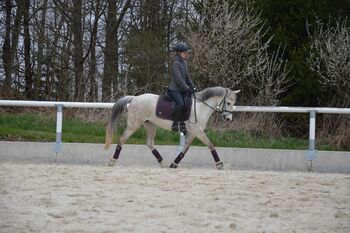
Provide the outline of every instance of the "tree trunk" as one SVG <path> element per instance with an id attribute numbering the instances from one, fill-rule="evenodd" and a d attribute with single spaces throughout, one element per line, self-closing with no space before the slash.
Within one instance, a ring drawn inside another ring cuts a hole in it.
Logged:
<path id="1" fill-rule="evenodd" d="M 11 93 L 12 76 L 13 70 L 13 66 L 15 57 L 17 50 L 21 23 L 23 12 L 23 0 L 17 0 L 17 9 L 14 24 L 12 30 L 12 38 L 10 38 L 11 34 L 11 22 L 12 0 L 6 0 L 5 5 L 6 18 L 5 21 L 5 37 L 3 47 L 3 58 L 5 77 L 4 87 L 4 91 Z"/>
<path id="2" fill-rule="evenodd" d="M 126 12 L 130 5 L 131 0 L 127 0 L 117 20 L 116 13 L 117 11 L 116 6 L 117 0 L 108 0 L 108 10 L 106 22 L 106 42 L 104 56 L 105 56 L 104 67 L 104 71 L 102 83 L 102 96 L 103 101 L 111 100 L 112 94 L 112 80 L 118 77 L 118 72 L 118 41 L 117 43 L 118 37 L 118 30 L 124 16 Z"/>
<path id="3" fill-rule="evenodd" d="M 24 51 L 25 71 L 25 93 L 26 97 L 30 99 L 33 95 L 32 89 L 33 83 L 33 73 L 31 63 L 31 48 L 30 46 L 31 42 L 29 28 L 29 14 L 30 0 L 25 0 L 23 15 L 24 35 Z"/>
<path id="4" fill-rule="evenodd" d="M 73 15 L 72 30 L 74 38 L 73 42 L 74 44 L 74 54 L 73 58 L 74 62 L 75 82 L 74 88 L 75 86 L 74 100 L 77 101 L 82 101 L 84 96 L 84 88 L 83 65 L 83 46 L 82 23 L 82 0 L 74 0 L 73 3 Z"/>
<path id="5" fill-rule="evenodd" d="M 47 11 L 47 0 L 44 0 L 43 4 L 42 5 L 42 11 L 39 28 L 38 29 L 37 48 L 38 48 L 36 60 L 37 62 L 37 66 L 36 71 L 34 77 L 34 99 L 38 100 L 40 96 L 41 82 L 42 73 L 43 57 L 44 40 L 45 34 L 46 13 Z"/>
<path id="6" fill-rule="evenodd" d="M 12 5 L 11 0 L 6 0 L 5 5 L 6 18 L 5 21 L 5 36 L 3 46 L 3 64 L 5 75 L 5 80 L 4 85 L 3 87 L 4 91 L 10 89 L 11 83 L 12 66 L 10 62 L 11 58 L 11 42 L 10 38 L 11 30 L 11 15 Z"/>
<path id="7" fill-rule="evenodd" d="M 10 71 L 12 74 L 13 70 L 13 67 L 15 58 L 17 53 L 19 37 L 21 27 L 22 15 L 23 17 L 24 0 L 18 0 L 17 3 L 17 10 L 15 19 L 13 27 L 11 43 L 11 52 L 10 61 L 9 59 L 11 69 Z"/>
<path id="8" fill-rule="evenodd" d="M 95 50 L 97 38 L 98 21 L 100 18 L 100 0 L 97 0 L 96 3 L 95 12 L 96 12 L 94 16 L 95 18 L 94 22 L 92 26 L 90 44 L 90 49 L 91 53 L 90 54 L 89 73 L 88 75 L 90 87 L 88 100 L 91 101 L 97 101 L 98 99 L 98 92 L 96 80 L 97 65 L 96 58 L 96 48 Z M 93 1 L 92 3 L 92 8 L 94 8 L 93 4 L 95 3 Z"/>
<path id="9" fill-rule="evenodd" d="M 59 86 L 58 91 L 59 93 L 58 100 L 63 101 L 67 101 L 71 100 L 70 91 L 72 88 L 70 87 L 72 83 L 72 81 L 70 78 L 70 71 L 69 73 L 70 67 L 70 60 L 71 56 L 70 55 L 67 51 L 71 51 L 72 47 L 71 37 L 67 39 L 67 42 L 62 49 L 64 51 L 62 54 L 60 68 L 61 66 L 60 71 Z M 70 32 L 68 32 L 67 35 L 70 35 Z"/>
<path id="10" fill-rule="evenodd" d="M 110 101 L 112 92 L 111 88 L 112 80 L 116 73 L 116 69 L 115 64 L 117 59 L 116 52 L 116 47 L 117 35 L 115 31 L 116 23 L 116 0 L 109 0 L 108 3 L 107 15 L 106 24 L 106 40 L 104 56 L 104 69 L 102 85 L 102 101 Z"/>
<path id="11" fill-rule="evenodd" d="M 68 51 L 59 46 L 60 41 L 62 34 L 60 30 L 65 24 L 65 17 L 58 17 L 58 13 L 57 15 L 55 11 L 55 20 L 54 24 L 53 37 L 47 40 L 53 39 L 46 44 L 46 50 L 47 52 L 45 57 L 45 61 L 47 72 L 47 77 L 45 81 L 46 93 L 47 95 L 45 99 L 50 100 L 58 98 L 58 89 L 59 83 L 64 83 L 66 86 L 65 90 L 67 89 L 70 83 L 65 80 L 61 80 L 61 77 L 58 76 L 59 66 L 63 55 L 60 54 L 64 54 Z"/>

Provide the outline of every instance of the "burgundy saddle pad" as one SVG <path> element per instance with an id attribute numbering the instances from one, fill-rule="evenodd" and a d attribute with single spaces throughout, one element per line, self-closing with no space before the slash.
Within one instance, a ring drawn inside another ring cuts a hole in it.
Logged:
<path id="1" fill-rule="evenodd" d="M 166 120 L 173 120 L 172 113 L 175 103 L 174 101 L 170 101 L 163 96 L 160 96 L 158 99 L 156 107 L 156 116 L 159 118 Z M 191 113 L 191 109 L 192 103 L 191 99 L 187 99 L 189 100 L 185 100 L 185 111 L 182 117 L 181 121 L 185 121 L 189 119 Z"/>

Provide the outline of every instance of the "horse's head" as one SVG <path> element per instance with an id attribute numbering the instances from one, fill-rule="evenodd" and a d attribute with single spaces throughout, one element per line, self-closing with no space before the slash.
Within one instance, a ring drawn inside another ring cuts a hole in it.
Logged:
<path id="1" fill-rule="evenodd" d="M 219 106 L 222 112 L 221 114 L 224 120 L 228 121 L 232 121 L 233 118 L 232 113 L 236 100 L 236 94 L 237 94 L 241 91 L 239 90 L 232 91 L 231 89 L 227 88 L 226 89 L 226 93 L 222 101 Z"/>
<path id="2" fill-rule="evenodd" d="M 232 91 L 231 89 L 222 87 L 218 86 L 220 87 L 213 87 L 207 88 L 197 94 L 198 99 L 205 104 L 203 105 L 206 106 L 214 110 L 215 111 L 220 112 L 224 120 L 228 121 L 232 121 L 232 111 L 233 111 L 236 100 L 236 96 L 240 91 L 241 90 Z M 215 107 L 212 105 L 215 104 Z M 213 98 L 211 101 L 209 100 Z"/>

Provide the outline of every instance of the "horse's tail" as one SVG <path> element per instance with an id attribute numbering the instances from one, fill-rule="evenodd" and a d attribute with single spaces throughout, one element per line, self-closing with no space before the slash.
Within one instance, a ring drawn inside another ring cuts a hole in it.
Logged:
<path id="1" fill-rule="evenodd" d="M 118 121 L 119 118 L 122 113 L 125 112 L 128 102 L 129 104 L 134 97 L 135 96 L 126 96 L 117 100 L 117 101 L 114 105 L 112 110 L 112 114 L 109 122 L 106 128 L 105 148 L 106 149 L 108 149 L 113 140 L 115 133 L 115 129 L 117 125 Z"/>

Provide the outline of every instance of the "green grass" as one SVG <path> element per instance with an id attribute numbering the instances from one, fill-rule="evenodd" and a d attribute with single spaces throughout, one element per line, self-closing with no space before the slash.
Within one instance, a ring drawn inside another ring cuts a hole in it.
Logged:
<path id="1" fill-rule="evenodd" d="M 0 114 L 0 140 L 33 141 L 54 142 L 56 135 L 56 121 L 54 117 L 30 113 L 32 114 Z M 288 137 L 275 138 L 271 138 L 252 136 L 243 132 L 231 131 L 225 131 L 207 130 L 208 136 L 215 146 L 226 147 L 253 148 L 293 149 L 308 149 L 308 140 Z M 78 119 L 63 117 L 63 125 L 62 142 L 69 142 L 92 143 L 104 143 L 105 137 L 105 130 L 106 122 L 102 121 L 90 122 L 85 122 Z M 156 145 L 177 145 L 179 140 L 178 134 L 168 131 L 162 129 L 158 129 L 155 141 Z M 146 132 L 144 128 L 139 128 L 127 142 L 130 144 L 145 144 L 146 140 Z M 318 150 L 332 150 L 331 145 L 317 145 Z M 196 139 L 192 145 L 202 146 L 203 144 Z M 123 123 L 118 129 L 118 136 L 123 130 Z"/>

